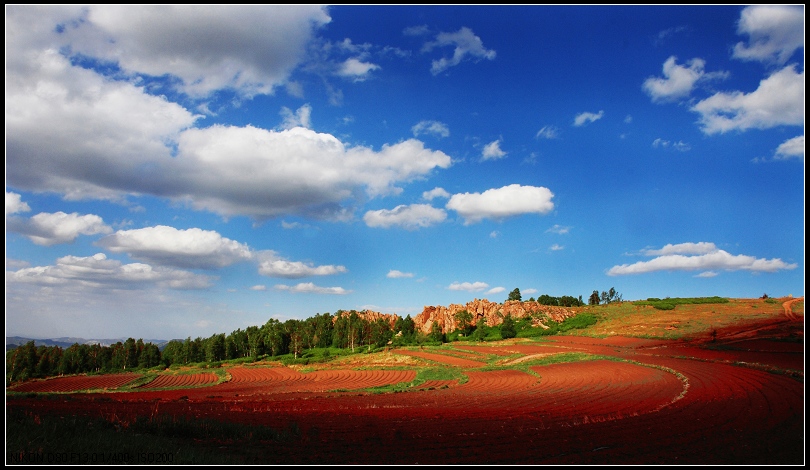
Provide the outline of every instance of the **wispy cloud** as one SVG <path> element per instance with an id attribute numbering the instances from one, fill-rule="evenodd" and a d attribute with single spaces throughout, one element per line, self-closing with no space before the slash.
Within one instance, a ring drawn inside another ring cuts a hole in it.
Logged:
<path id="1" fill-rule="evenodd" d="M 410 205 L 400 205 L 391 210 L 382 209 L 369 211 L 364 215 L 363 219 L 367 226 L 378 228 L 389 228 L 395 226 L 401 227 L 407 230 L 413 230 L 428 227 L 443 222 L 447 216 L 446 212 L 442 209 L 435 208 L 427 204 L 412 204 Z"/>
<path id="2" fill-rule="evenodd" d="M 451 67 L 458 65 L 463 61 L 468 60 L 479 60 L 483 59 L 494 60 L 496 56 L 496 52 L 485 48 L 481 39 L 473 33 L 471 29 L 463 26 L 459 31 L 452 33 L 443 32 L 438 34 L 434 41 L 426 43 L 423 47 L 423 52 L 428 52 L 435 48 L 448 47 L 454 47 L 453 57 L 448 58 L 444 57 L 432 62 L 431 71 L 432 75 L 437 75 Z"/>
<path id="3" fill-rule="evenodd" d="M 536 134 L 536 138 L 555 139 L 559 137 L 560 129 L 554 126 L 543 126 Z"/>
<path id="4" fill-rule="evenodd" d="M 653 141 L 652 146 L 654 148 L 672 149 L 678 151 L 685 152 L 691 150 L 691 146 L 689 144 L 682 141 L 673 142 L 659 138 L 658 138 Z"/>
<path id="5" fill-rule="evenodd" d="M 185 271 L 162 267 L 155 267 L 140 263 L 124 264 L 117 260 L 108 259 L 102 252 L 88 257 L 65 256 L 58 259 L 55 265 L 26 268 L 6 273 L 6 282 L 31 284 L 46 287 L 74 290 L 107 288 L 125 290 L 159 288 L 182 290 L 193 289 L 204 289 L 210 286 L 214 278 Z"/>
<path id="6" fill-rule="evenodd" d="M 482 161 L 493 160 L 497 160 L 504 157 L 508 154 L 500 148 L 500 139 L 495 141 L 491 142 L 485 146 L 482 152 Z"/>
<path id="7" fill-rule="evenodd" d="M 694 58 L 688 61 L 685 66 L 677 65 L 675 56 L 670 56 L 663 65 L 663 78 L 651 77 L 644 81 L 642 88 L 651 98 L 654 103 L 661 103 L 677 101 L 689 97 L 692 91 L 698 82 L 725 78 L 729 75 L 725 72 L 704 72 L 705 60 L 698 58 Z"/>
<path id="8" fill-rule="evenodd" d="M 334 295 L 345 295 L 352 292 L 341 287 L 324 287 L 318 286 L 310 282 L 308 283 L 300 283 L 292 286 L 281 284 L 275 285 L 274 288 L 281 291 L 287 291 L 293 293 L 317 294 Z"/>
<path id="9" fill-rule="evenodd" d="M 398 270 L 391 270 L 387 273 L 386 277 L 389 278 L 413 278 L 415 274 L 407 272 L 402 272 Z"/>
<path id="10" fill-rule="evenodd" d="M 604 116 L 604 111 L 600 110 L 598 113 L 586 112 L 581 113 L 574 117 L 574 126 L 579 127 L 584 125 L 590 123 L 594 122 L 600 119 Z"/>
<path id="11" fill-rule="evenodd" d="M 447 199 L 452 196 L 445 190 L 442 188 L 438 187 L 431 190 L 422 193 L 422 198 L 426 200 L 432 200 L 435 198 L 443 198 Z"/>
<path id="12" fill-rule="evenodd" d="M 312 108 L 308 103 L 299 108 L 294 112 L 286 107 L 282 107 L 280 114 L 283 119 L 283 121 L 280 127 L 283 129 L 291 129 L 295 127 L 311 128 L 311 116 Z"/>
<path id="13" fill-rule="evenodd" d="M 347 272 L 346 267 L 339 265 L 326 265 L 316 266 L 311 263 L 306 263 L 299 261 L 290 261 L 276 258 L 275 252 L 268 251 L 258 256 L 266 258 L 260 261 L 258 270 L 259 274 L 270 277 L 276 277 L 292 279 L 314 276 L 325 276 L 339 274 Z"/>
<path id="14" fill-rule="evenodd" d="M 483 282 L 478 281 L 473 283 L 467 282 L 458 283 L 460 282 L 454 282 L 449 285 L 447 289 L 457 291 L 477 292 L 482 291 L 490 287 L 488 284 Z"/>
<path id="15" fill-rule="evenodd" d="M 439 121 L 423 120 L 418 123 L 410 129 L 415 137 L 426 134 L 442 138 L 449 137 L 450 133 L 449 129 L 447 125 Z"/>
<path id="16" fill-rule="evenodd" d="M 568 226 L 562 226 L 558 224 L 556 224 L 551 227 L 544 232 L 548 233 L 565 234 L 569 233 L 569 232 L 572 227 Z"/>

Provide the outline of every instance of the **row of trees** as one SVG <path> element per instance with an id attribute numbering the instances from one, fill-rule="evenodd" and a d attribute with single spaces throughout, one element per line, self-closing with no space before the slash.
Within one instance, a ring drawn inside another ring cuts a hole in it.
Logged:
<path id="1" fill-rule="evenodd" d="M 535 299 L 533 296 L 528 299 L 529 302 L 537 302 L 543 305 L 567 307 L 577 307 L 585 305 L 581 295 L 579 297 L 567 296 L 556 297 L 544 294 Z M 508 296 L 507 301 L 522 301 L 522 297 L 519 288 L 515 288 Z"/>
<path id="2" fill-rule="evenodd" d="M 168 367 L 174 364 L 185 364 L 249 358 L 256 361 L 259 357 L 292 354 L 296 359 L 306 350 L 314 348 L 333 348 L 349 349 L 382 347 L 391 342 L 399 346 L 428 340 L 418 333 L 410 316 L 398 318 L 394 326 L 384 319 L 371 321 L 353 311 L 339 311 L 334 315 L 327 313 L 319 314 L 304 320 L 292 319 L 282 322 L 272 318 L 261 327 L 255 326 L 236 330 L 229 334 L 215 334 L 210 337 L 170 341 L 161 351 L 156 345 L 131 338 L 110 346 L 75 344 L 65 349 L 58 346 L 37 346 L 31 341 L 7 353 L 7 376 L 13 381 L 67 374 L 122 371 L 159 366 Z"/>
<path id="3" fill-rule="evenodd" d="M 120 371 L 159 366 L 161 358 L 159 347 L 151 343 L 144 343 L 142 339 L 129 338 L 124 342 L 118 342 L 110 346 L 80 344 L 76 343 L 65 349 L 58 346 L 36 346 L 34 341 L 30 341 L 23 345 L 7 352 L 7 373 L 13 381 L 30 378 L 79 373 Z"/>
<path id="4" fill-rule="evenodd" d="M 616 302 L 622 302 L 622 296 L 616 291 L 614 287 L 612 287 L 607 291 L 602 291 L 601 294 L 596 290 L 593 291 L 589 298 L 588 303 L 589 305 L 593 305 L 608 304 Z"/>

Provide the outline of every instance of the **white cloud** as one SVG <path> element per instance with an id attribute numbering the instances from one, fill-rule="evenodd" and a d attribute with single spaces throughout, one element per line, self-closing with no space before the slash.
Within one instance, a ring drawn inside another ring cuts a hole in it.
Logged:
<path id="1" fill-rule="evenodd" d="M 486 218 L 498 220 L 518 215 L 531 213 L 546 214 L 555 208 L 552 201 L 553 193 L 546 187 L 522 186 L 517 183 L 500 188 L 487 190 L 483 193 L 466 193 L 453 195 L 447 203 L 446 208 L 457 211 L 465 220 L 465 225 L 477 223 Z"/>
<path id="2" fill-rule="evenodd" d="M 428 191 L 423 192 L 422 198 L 426 200 L 432 200 L 437 197 L 444 198 L 450 198 L 451 196 L 447 191 L 442 188 L 438 187 Z"/>
<path id="3" fill-rule="evenodd" d="M 7 184 L 24 190 L 62 193 L 69 200 L 88 198 L 116 200 L 147 194 L 187 204 L 198 210 L 208 210 L 226 217 L 245 215 L 258 220 L 289 214 L 336 220 L 350 218 L 351 207 L 363 194 L 374 197 L 401 192 L 399 185 L 451 165 L 451 158 L 442 152 L 427 150 L 421 141 L 411 139 L 374 150 L 362 146 L 349 147 L 335 137 L 298 127 L 276 132 L 250 126 L 240 127 L 216 125 L 205 128 L 190 128 L 201 118 L 175 103 L 147 94 L 144 88 L 125 81 L 112 81 L 90 70 L 74 65 L 57 51 L 64 43 L 93 25 L 85 22 L 63 34 L 53 32 L 58 24 L 71 25 L 72 18 L 81 16 L 81 8 L 10 7 L 7 12 L 7 72 L 6 76 Z M 309 106 L 292 113 L 300 124 L 308 124 Z M 132 8 L 135 24 L 142 20 L 142 10 L 151 12 L 161 7 Z M 299 9 L 291 8 L 277 15 L 281 19 Z M 178 9 L 167 8 L 170 18 Z M 266 34 L 274 37 L 277 32 L 271 28 Z M 274 25 L 276 20 L 267 22 L 262 28 Z M 186 25 L 186 20 L 178 19 L 178 26 Z M 199 34 L 211 34 L 203 28 Z"/>
<path id="4" fill-rule="evenodd" d="M 386 276 L 386 277 L 391 278 L 410 278 L 414 277 L 414 273 L 403 272 L 396 270 L 390 270 Z"/>
<path id="5" fill-rule="evenodd" d="M 715 244 L 710 242 L 700 242 L 696 243 L 686 242 L 688 243 L 674 244 L 668 244 L 660 249 L 649 249 L 643 250 L 643 254 L 647 256 L 654 256 L 678 254 L 699 255 L 710 253 L 718 250 Z"/>
<path id="6" fill-rule="evenodd" d="M 733 255 L 723 250 L 718 249 L 711 243 L 703 242 L 699 243 L 687 243 L 675 245 L 667 245 L 659 250 L 645 250 L 646 255 L 657 256 L 651 260 L 615 266 L 606 271 L 609 276 L 639 274 L 660 271 L 674 271 L 715 270 L 720 269 L 728 271 L 744 270 L 754 272 L 775 272 L 779 270 L 795 269 L 797 264 L 788 264 L 777 258 L 771 260 L 744 255 Z"/>
<path id="7" fill-rule="evenodd" d="M 757 5 L 747 7 L 742 10 L 738 26 L 738 34 L 750 36 L 748 44 L 741 42 L 734 46 L 733 57 L 742 60 L 752 60 L 785 64 L 796 50 L 804 47 L 804 7 L 800 6 L 772 5 Z"/>
<path id="8" fill-rule="evenodd" d="M 604 114 L 604 110 L 600 110 L 598 113 L 584 112 L 577 115 L 574 120 L 574 126 L 582 126 L 588 123 L 594 122 L 602 118 Z"/>
<path id="9" fill-rule="evenodd" d="M 16 193 L 10 192 L 6 192 L 5 195 L 6 212 L 6 216 L 17 213 L 22 212 L 28 212 L 31 210 L 29 205 L 21 200 L 21 195 Z"/>
<path id="10" fill-rule="evenodd" d="M 152 169 L 171 159 L 171 148 L 165 144 L 173 140 L 181 130 L 193 124 L 197 118 L 183 108 L 160 97 L 147 95 L 144 90 L 129 83 L 106 80 L 92 71 L 73 66 L 55 50 L 27 51 L 25 62 L 12 56 L 6 74 L 7 182 L 18 187 L 36 191 L 53 191 L 61 193 L 70 199 L 89 197 L 114 199 L 140 190 L 162 192 L 149 181 L 165 179 L 152 174 Z M 87 167 L 97 171 L 88 172 Z"/>
<path id="11" fill-rule="evenodd" d="M 90 257 L 66 256 L 58 259 L 55 265 L 26 268 L 13 272 L 6 272 L 6 282 L 32 284 L 44 287 L 83 288 L 133 289 L 155 287 L 174 289 L 203 289 L 210 286 L 212 278 L 185 271 L 160 267 L 154 268 L 150 265 L 138 263 L 124 264 L 116 260 L 107 259 L 103 252 Z"/>
<path id="12" fill-rule="evenodd" d="M 546 230 L 547 233 L 566 234 L 570 232 L 571 227 L 569 226 L 562 226 L 558 224 L 553 225 L 553 226 Z"/>
<path id="13" fill-rule="evenodd" d="M 295 293 L 312 293 L 317 294 L 340 295 L 345 295 L 351 292 L 341 287 L 324 287 L 318 286 L 310 282 L 311 283 L 300 283 L 294 286 L 290 286 L 281 284 L 274 286 L 275 289 Z"/>
<path id="14" fill-rule="evenodd" d="M 482 152 L 482 161 L 491 160 L 496 160 L 505 157 L 507 153 L 503 151 L 500 147 L 500 139 L 495 141 L 491 142 L 485 146 Z"/>
<path id="15" fill-rule="evenodd" d="M 282 107 L 280 114 L 283 118 L 283 121 L 281 125 L 281 129 L 290 129 L 297 127 L 311 128 L 311 115 L 312 109 L 309 104 L 305 104 L 294 112 L 286 107 Z"/>
<path id="16" fill-rule="evenodd" d="M 545 126 L 539 130 L 536 135 L 536 138 L 554 139 L 559 137 L 559 133 L 560 131 L 558 127 L 552 126 Z"/>
<path id="17" fill-rule="evenodd" d="M 420 36 L 429 34 L 429 29 L 427 25 L 420 25 L 418 26 L 406 27 L 403 31 L 403 35 L 410 36 Z"/>
<path id="18" fill-rule="evenodd" d="M 251 127 L 245 128 L 214 126 L 206 129 L 195 129 L 184 132 L 179 141 L 179 153 L 176 159 L 178 174 L 187 175 L 181 185 L 186 186 L 195 207 L 227 215 L 245 214 L 259 218 L 291 213 L 328 218 L 340 218 L 343 212 L 338 203 L 352 198 L 355 190 L 363 188 L 370 197 L 399 193 L 402 189 L 395 185 L 426 175 L 435 168 L 448 168 L 451 163 L 451 158 L 442 152 L 426 149 L 421 141 L 411 139 L 392 145 L 384 145 L 380 152 L 364 147 L 347 148 L 337 138 L 299 127 L 280 132 L 268 131 Z"/>
<path id="19" fill-rule="evenodd" d="M 500 232 L 496 231 L 492 231 L 491 233 L 490 231 L 489 237 L 495 239 L 493 238 L 497 238 L 500 234 Z"/>
<path id="20" fill-rule="evenodd" d="M 788 140 L 779 145 L 776 151 L 775 159 L 781 160 L 795 158 L 804 159 L 805 153 L 805 136 L 801 135 Z"/>
<path id="21" fill-rule="evenodd" d="M 653 102 L 669 102 L 688 97 L 693 89 L 696 83 L 706 75 L 704 71 L 705 61 L 699 58 L 695 58 L 687 62 L 686 66 L 676 65 L 676 56 L 671 56 L 665 62 L 663 66 L 663 72 L 664 78 L 650 77 L 643 83 L 642 87 L 645 92 L 651 97 Z"/>
<path id="22" fill-rule="evenodd" d="M 399 226 L 408 230 L 412 230 L 423 227 L 428 227 L 444 221 L 447 215 L 443 209 L 434 208 L 428 204 L 414 204 L 410 205 L 400 205 L 391 210 L 374 210 L 366 212 L 363 218 L 367 226 L 372 227 L 389 228 L 393 226 Z"/>
<path id="23" fill-rule="evenodd" d="M 797 73 L 793 64 L 776 72 L 760 82 L 758 89 L 748 94 L 742 92 L 718 93 L 697 103 L 691 110 L 700 114 L 700 124 L 705 134 L 724 133 L 731 130 L 766 129 L 782 125 L 799 126 L 804 125 L 804 72 Z"/>
<path id="24" fill-rule="evenodd" d="M 250 290 L 259 291 L 264 291 L 268 288 L 264 285 L 255 285 L 251 287 L 250 286 Z"/>
<path id="25" fill-rule="evenodd" d="M 462 27 L 458 32 L 452 33 L 443 32 L 438 34 L 435 41 L 427 43 L 423 46 L 423 51 L 426 52 L 431 50 L 436 47 L 441 47 L 450 46 L 454 47 L 454 52 L 451 58 L 444 57 L 438 60 L 432 61 L 431 74 L 436 75 L 451 67 L 459 64 L 468 58 L 494 60 L 496 56 L 496 52 L 485 48 L 481 39 L 474 34 L 472 30 L 466 27 Z"/>
<path id="26" fill-rule="evenodd" d="M 522 290 L 522 294 L 534 294 L 538 292 L 538 290 L 533 288 L 529 288 L 529 289 Z"/>
<path id="27" fill-rule="evenodd" d="M 564 249 L 564 246 L 560 245 L 555 243 L 548 248 L 552 251 L 559 251 Z"/>
<path id="28" fill-rule="evenodd" d="M 485 293 L 489 295 L 501 293 L 506 291 L 507 290 L 503 287 L 494 287 Z"/>
<path id="29" fill-rule="evenodd" d="M 259 274 L 270 277 L 277 277 L 293 279 L 314 276 L 320 276 L 333 275 L 347 272 L 346 267 L 339 265 L 327 265 L 315 266 L 311 263 L 306 263 L 298 261 L 289 261 L 277 258 L 274 252 L 270 251 L 266 251 L 258 255 L 262 259 L 259 264 Z"/>
<path id="30" fill-rule="evenodd" d="M 74 213 L 68 214 L 60 211 L 55 213 L 39 213 L 28 219 L 24 219 L 16 217 L 10 217 L 6 219 L 7 230 L 22 234 L 37 245 L 48 246 L 73 242 L 80 235 L 92 235 L 112 233 L 113 229 L 105 224 L 102 218 L 94 214 L 81 215 Z"/>
<path id="31" fill-rule="evenodd" d="M 683 141 L 673 142 L 659 138 L 658 138 L 653 141 L 652 146 L 654 149 L 659 147 L 664 148 L 670 148 L 678 151 L 685 152 L 691 150 L 691 146 Z"/>
<path id="32" fill-rule="evenodd" d="M 95 243 L 115 253 L 126 253 L 133 258 L 147 261 L 154 264 L 188 268 L 208 269 L 225 267 L 237 263 L 251 260 L 253 256 L 250 248 L 245 244 L 223 237 L 218 232 L 193 228 L 182 230 L 167 226 L 160 225 L 146 228 L 120 231 L 99 240 Z"/>
<path id="33" fill-rule="evenodd" d="M 475 283 L 464 282 L 462 283 L 454 282 L 449 285 L 447 289 L 451 290 L 460 291 L 475 292 L 482 291 L 488 288 L 490 286 L 486 283 L 482 282 L 473 282 Z"/>
<path id="34" fill-rule="evenodd" d="M 178 89 L 193 96 L 203 97 L 216 90 L 230 88 L 245 96 L 273 93 L 275 87 L 285 83 L 293 69 L 304 60 L 307 45 L 313 37 L 315 30 L 331 21 L 326 7 L 314 5 L 159 5 L 134 7 L 127 5 L 96 5 L 86 7 L 87 13 L 66 28 L 63 35 L 74 52 L 116 62 L 125 70 L 159 77 L 167 74 L 180 78 Z"/>
<path id="35" fill-rule="evenodd" d="M 351 79 L 356 82 L 363 81 L 367 79 L 370 72 L 381 68 L 380 66 L 369 62 L 364 62 L 358 58 L 349 58 L 340 65 L 338 70 L 337 75 Z"/>
<path id="36" fill-rule="evenodd" d="M 706 271 L 698 274 L 693 277 L 704 278 L 710 278 L 715 277 L 719 274 L 718 273 L 714 271 Z"/>
<path id="37" fill-rule="evenodd" d="M 411 129 L 414 136 L 418 136 L 424 134 L 430 134 L 439 137 L 449 137 L 450 133 L 448 126 L 442 122 L 429 120 L 423 120 L 416 124 Z"/>

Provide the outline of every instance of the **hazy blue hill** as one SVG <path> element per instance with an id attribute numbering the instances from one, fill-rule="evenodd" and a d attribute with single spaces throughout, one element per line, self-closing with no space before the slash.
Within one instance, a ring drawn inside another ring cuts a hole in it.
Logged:
<path id="1" fill-rule="evenodd" d="M 96 344 L 103 346 L 109 346 L 118 342 L 124 342 L 128 338 L 102 339 L 89 339 L 74 337 L 67 337 L 40 339 L 32 338 L 27 338 L 16 336 L 6 337 L 6 349 L 7 351 L 15 348 L 33 340 L 36 346 L 58 346 L 64 348 L 69 347 L 76 343 L 89 345 Z M 171 340 L 155 339 L 143 339 L 144 343 L 151 343 L 157 345 L 161 350 Z"/>

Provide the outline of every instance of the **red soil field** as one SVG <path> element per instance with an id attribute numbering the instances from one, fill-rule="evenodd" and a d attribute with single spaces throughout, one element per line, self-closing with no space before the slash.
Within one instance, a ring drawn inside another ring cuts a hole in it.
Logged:
<path id="1" fill-rule="evenodd" d="M 250 463 L 277 464 L 619 464 L 696 465 L 804 464 L 804 370 L 803 319 L 778 325 L 783 337 L 762 333 L 776 327 L 763 325 L 744 338 L 729 329 L 715 339 L 668 340 L 615 337 L 604 338 L 555 336 L 540 342 L 514 340 L 490 345 L 453 344 L 454 348 L 474 353 L 467 359 L 442 348 L 420 350 L 400 349 L 392 352 L 458 368 L 466 380 L 432 380 L 399 393 L 373 393 L 365 388 L 414 381 L 416 370 L 322 370 L 303 373 L 286 367 L 239 366 L 226 369 L 230 380 L 217 385 L 173 390 L 69 394 L 70 400 L 38 399 L 19 394 L 7 395 L 6 409 L 18 408 L 34 414 L 74 414 L 126 420 L 155 415 L 199 417 L 286 430 L 293 422 L 300 430 L 299 440 L 288 442 L 266 441 L 252 446 L 202 443 L 235 456 L 252 455 Z M 562 352 L 591 354 L 591 360 L 543 365 L 514 360 L 530 356 L 541 357 Z M 513 364 L 507 368 L 484 367 L 488 355 L 497 355 Z"/>
<path id="2" fill-rule="evenodd" d="M 218 375 L 211 373 L 205 374 L 191 374 L 169 375 L 160 375 L 150 382 L 139 387 L 141 389 L 167 388 L 172 387 L 191 387 L 203 385 L 213 384 L 218 381 Z"/>
<path id="3" fill-rule="evenodd" d="M 75 392 L 85 390 L 108 389 L 115 389 L 120 387 L 141 377 L 139 374 L 126 373 L 124 374 L 111 374 L 95 376 L 80 376 L 60 377 L 43 380 L 32 381 L 20 384 L 9 388 L 9 391 L 22 392 Z"/>

